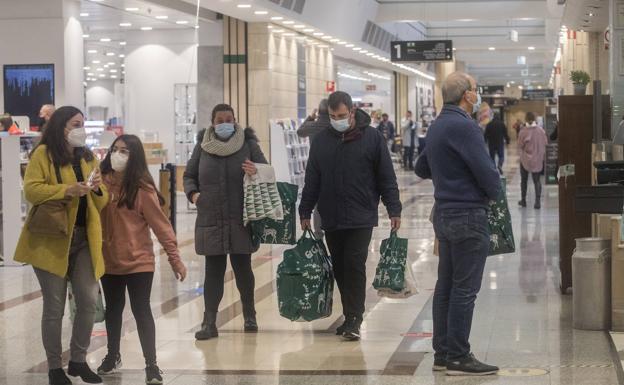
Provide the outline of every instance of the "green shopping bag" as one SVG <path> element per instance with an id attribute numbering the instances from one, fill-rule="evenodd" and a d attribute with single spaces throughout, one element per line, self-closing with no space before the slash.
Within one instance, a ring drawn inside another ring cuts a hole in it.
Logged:
<path id="1" fill-rule="evenodd" d="M 252 241 L 255 247 L 259 247 L 260 244 L 296 244 L 296 205 L 298 194 L 298 186 L 296 185 L 283 182 L 277 182 L 277 186 L 283 208 L 284 220 L 263 219 L 251 222 L 252 237 Z"/>
<path id="2" fill-rule="evenodd" d="M 373 287 L 377 290 L 382 290 L 386 289 L 395 292 L 400 292 L 406 287 L 405 274 L 406 262 L 407 258 L 408 240 L 403 238 L 399 238 L 396 231 L 392 231 L 390 237 L 382 241 L 381 246 L 381 257 L 376 270 L 376 274 L 373 283 Z"/>
<path id="3" fill-rule="evenodd" d="M 96 301 L 96 306 L 95 323 L 105 322 L 105 309 L 102 296 L 102 291 L 98 284 L 98 297 Z M 75 300 L 75 296 L 73 295 L 73 291 L 71 283 L 68 283 L 68 294 L 70 313 L 70 320 L 74 320 L 77 309 Z"/>
<path id="4" fill-rule="evenodd" d="M 501 178 L 502 188 L 498 199 L 490 203 L 488 215 L 488 223 L 490 235 L 490 246 L 488 255 L 490 256 L 515 252 L 515 244 L 511 220 L 506 194 L 506 178 Z"/>
<path id="5" fill-rule="evenodd" d="M 292 321 L 311 321 L 328 317 L 332 314 L 334 279 L 331 261 L 323 242 L 317 239 L 310 230 L 306 230 L 297 243 L 296 248 L 284 251 L 284 259 L 279 265 L 277 271 L 277 292 L 280 315 Z"/>

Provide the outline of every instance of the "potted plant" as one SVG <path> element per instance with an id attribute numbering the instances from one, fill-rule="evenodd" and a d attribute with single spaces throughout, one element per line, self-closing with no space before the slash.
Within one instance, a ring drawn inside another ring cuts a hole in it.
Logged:
<path id="1" fill-rule="evenodd" d="M 582 70 L 576 70 L 571 72 L 570 79 L 574 85 L 574 95 L 586 95 L 587 84 L 588 85 L 590 81 L 590 77 L 588 73 Z"/>

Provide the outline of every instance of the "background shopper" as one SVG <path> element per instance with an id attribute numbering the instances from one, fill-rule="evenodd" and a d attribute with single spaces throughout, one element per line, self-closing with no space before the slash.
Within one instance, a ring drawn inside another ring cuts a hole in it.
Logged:
<path id="1" fill-rule="evenodd" d="M 544 160 L 546 148 L 548 141 L 545 131 L 536 123 L 534 113 L 529 112 L 525 115 L 527 124 L 520 130 L 518 142 L 520 152 L 521 190 L 521 199 L 518 204 L 522 207 L 526 207 L 526 201 L 528 178 L 530 172 L 533 180 L 535 191 L 535 198 L 534 209 L 541 209 L 541 194 L 542 190 L 541 179 L 541 173 L 544 167 Z"/>
<path id="2" fill-rule="evenodd" d="M 46 104 L 41 107 L 39 114 L 40 121 L 39 122 L 39 131 L 43 132 L 45 130 L 45 126 L 49 121 L 52 115 L 55 111 L 55 106 L 51 104 Z"/>
<path id="3" fill-rule="evenodd" d="M 438 277 L 433 298 L 433 347 L 435 352 L 434 371 L 445 371 L 449 375 L 484 375 L 497 373 L 498 368 L 479 362 L 471 352 L 469 342 L 475 301 L 481 286 L 482 278 L 490 243 L 487 212 L 489 201 L 497 198 L 501 187 L 500 177 L 485 149 L 484 137 L 480 127 L 468 114 L 479 110 L 480 96 L 477 92 L 475 79 L 462 72 L 454 72 L 442 84 L 444 106 L 439 116 L 428 131 L 426 151 L 417 160 L 416 172 L 419 177 L 433 179 L 435 203 L 433 215 L 434 230 L 439 243 Z"/>
<path id="4" fill-rule="evenodd" d="M 490 156 L 492 160 L 497 166 L 500 174 L 503 174 L 503 167 L 505 156 L 505 145 L 509 145 L 510 141 L 506 126 L 497 112 L 494 116 L 492 121 L 487 124 L 484 135 L 485 140 L 488 146 Z M 496 162 L 496 158 L 498 155 L 498 162 Z"/>
<path id="5" fill-rule="evenodd" d="M 186 269 L 180 258 L 176 237 L 170 222 L 161 207 L 164 202 L 149 172 L 143 146 L 139 138 L 133 135 L 122 135 L 115 140 L 101 166 L 104 182 L 112 199 L 102 213 L 102 219 L 104 240 L 103 249 L 106 273 L 101 279 L 106 302 L 106 324 L 108 347 L 108 352 L 98 370 L 98 374 L 106 375 L 114 373 L 121 365 L 120 344 L 123 315 L 127 289 L 133 315 L 135 319 L 146 365 L 146 384 L 162 384 L 162 377 L 156 361 L 155 324 L 151 310 L 150 299 L 155 267 L 154 247 L 151 238 L 150 229 L 152 230 L 167 253 L 171 267 L 178 280 L 183 281 L 186 276 Z"/>
<path id="6" fill-rule="evenodd" d="M 407 110 L 406 116 L 402 122 L 402 134 L 403 156 L 403 166 L 405 170 L 413 170 L 413 162 L 417 136 L 416 125 L 412 119 L 412 112 Z"/>
<path id="7" fill-rule="evenodd" d="M 382 119 L 377 129 L 383 134 L 386 139 L 389 151 L 393 152 L 394 142 L 396 131 L 393 123 L 389 120 L 389 116 L 386 112 L 382 114 Z"/>
<path id="8" fill-rule="evenodd" d="M 25 173 L 24 188 L 26 199 L 36 207 L 50 201 L 67 201 L 66 211 L 68 223 L 67 235 L 54 237 L 33 232 L 29 228 L 29 222 L 23 228 L 15 254 L 15 260 L 32 265 L 40 284 L 43 296 L 42 335 L 49 368 L 49 381 L 51 385 L 72 384 L 62 368 L 62 347 L 61 340 L 62 322 L 67 294 L 67 283 L 71 282 L 77 308 L 72 331 L 68 375 L 79 376 L 87 383 L 102 383 L 101 378 L 90 369 L 86 362 L 86 356 L 94 323 L 99 286 L 98 281 L 105 271 L 102 253 L 102 232 L 99 213 L 109 200 L 106 188 L 102 186 L 97 161 L 93 153 L 85 147 L 86 137 L 83 114 L 75 107 L 66 106 L 58 109 L 52 116 L 40 143 L 33 151 Z M 96 170 L 90 185 L 85 182 L 94 169 Z"/>
<path id="9" fill-rule="evenodd" d="M 333 263 L 334 273 L 341 295 L 345 322 L 336 332 L 347 340 L 358 340 L 365 307 L 366 285 L 366 262 L 373 229 L 378 225 L 378 208 L 380 196 L 387 209 L 393 230 L 398 230 L 401 222 L 401 205 L 396 177 L 384 137 L 370 125 L 370 116 L 363 111 L 354 107 L 350 95 L 340 91 L 332 93 L 328 99 L 331 128 L 320 133 L 312 144 L 299 211 L 302 228 L 309 229 L 311 213 L 317 203 Z"/>
<path id="10" fill-rule="evenodd" d="M 254 292 L 255 280 L 251 265 L 251 255 L 256 249 L 253 245 L 249 226 L 243 226 L 243 174 L 253 175 L 258 171 L 253 163 L 267 163 L 252 129 L 244 129 L 236 123 L 232 107 L 226 104 L 219 104 L 212 110 L 212 126 L 205 130 L 188 163 L 184 176 L 185 193 L 190 201 L 197 205 L 198 212 L 196 221 L 195 246 L 197 254 L 206 256 L 204 289 L 205 311 L 201 330 L 195 334 L 196 339 L 203 340 L 218 337 L 216 322 L 219 304 L 223 296 L 224 288 L 224 278 L 228 253 L 233 270 L 243 307 L 244 329 L 248 332 L 256 332 L 258 328 L 255 314 Z"/>

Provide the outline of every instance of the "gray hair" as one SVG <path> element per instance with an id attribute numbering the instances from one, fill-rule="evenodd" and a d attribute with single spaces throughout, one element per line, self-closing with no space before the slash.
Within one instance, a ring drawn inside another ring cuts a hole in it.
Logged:
<path id="1" fill-rule="evenodd" d="M 444 104 L 452 104 L 457 105 L 461 100 L 463 96 L 466 91 L 472 90 L 471 77 L 467 74 L 463 72 L 458 71 L 449 75 L 445 80 L 442 85 L 442 92 L 443 100 Z"/>

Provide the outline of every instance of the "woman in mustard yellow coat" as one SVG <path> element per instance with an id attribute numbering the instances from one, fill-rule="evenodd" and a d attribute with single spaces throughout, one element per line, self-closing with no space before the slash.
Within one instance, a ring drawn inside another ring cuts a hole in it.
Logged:
<path id="1" fill-rule="evenodd" d="M 85 147 L 86 137 L 83 114 L 76 107 L 64 106 L 55 111 L 48 124 L 40 143 L 32 153 L 24 178 L 25 198 L 36 207 L 47 202 L 66 200 L 67 220 L 68 224 L 67 235 L 46 235 L 35 229 L 29 219 L 22 231 L 15 255 L 15 260 L 32 265 L 42 290 L 43 302 L 42 337 L 49 368 L 49 384 L 54 385 L 72 384 L 63 369 L 61 337 L 62 321 L 67 293 L 67 283 L 71 281 L 77 308 L 73 326 L 70 348 L 71 356 L 67 373 L 72 376 L 80 376 L 83 381 L 89 383 L 102 383 L 101 378 L 90 369 L 86 362 L 86 355 L 94 322 L 99 285 L 98 281 L 104 272 L 100 212 L 108 201 L 108 194 L 101 182 L 98 163 L 93 153 Z"/>

